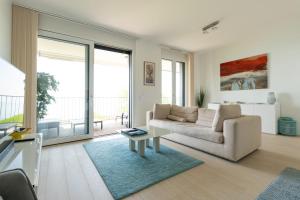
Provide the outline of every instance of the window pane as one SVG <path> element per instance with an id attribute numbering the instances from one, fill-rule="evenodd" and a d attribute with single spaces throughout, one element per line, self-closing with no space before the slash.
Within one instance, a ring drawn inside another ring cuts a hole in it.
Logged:
<path id="1" fill-rule="evenodd" d="M 162 59 L 162 103 L 171 104 L 172 104 L 172 61 L 168 60 L 166 60 Z"/>
<path id="2" fill-rule="evenodd" d="M 184 63 L 180 62 L 176 62 L 176 105 L 183 106 L 184 106 Z"/>
<path id="3" fill-rule="evenodd" d="M 65 137 L 88 133 L 87 128 L 87 95 L 86 97 L 87 81 L 86 75 L 87 69 L 87 46 L 80 44 L 46 38 L 38 38 L 38 45 L 37 70 L 37 121 L 37 131 L 44 133 L 45 139 L 50 139 L 60 137 Z"/>

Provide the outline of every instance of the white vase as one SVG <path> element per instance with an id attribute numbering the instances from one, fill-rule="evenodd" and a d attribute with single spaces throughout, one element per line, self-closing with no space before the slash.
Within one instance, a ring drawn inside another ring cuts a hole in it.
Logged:
<path id="1" fill-rule="evenodd" d="M 274 92 L 270 92 L 268 93 L 267 102 L 270 104 L 275 104 L 276 103 L 276 99 L 275 94 Z"/>

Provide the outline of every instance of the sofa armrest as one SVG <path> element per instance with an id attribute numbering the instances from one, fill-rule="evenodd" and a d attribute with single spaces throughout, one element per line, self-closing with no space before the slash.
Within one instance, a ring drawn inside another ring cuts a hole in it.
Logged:
<path id="1" fill-rule="evenodd" d="M 147 111 L 146 114 L 146 125 L 148 129 L 149 127 L 149 121 L 153 119 L 153 111 Z"/>
<path id="2" fill-rule="evenodd" d="M 258 116 L 244 116 L 234 119 L 224 120 L 224 143 L 232 159 L 236 161 L 240 159 L 260 147 L 261 143 L 261 118 Z"/>

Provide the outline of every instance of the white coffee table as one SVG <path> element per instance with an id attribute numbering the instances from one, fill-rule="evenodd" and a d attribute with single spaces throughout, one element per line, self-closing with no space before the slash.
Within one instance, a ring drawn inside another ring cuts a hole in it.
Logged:
<path id="1" fill-rule="evenodd" d="M 160 151 L 160 137 L 171 133 L 170 131 L 166 129 L 158 128 L 150 126 L 148 129 L 145 127 L 136 127 L 138 128 L 147 131 L 148 133 L 144 135 L 140 136 L 130 136 L 126 134 L 121 132 L 121 130 L 116 131 L 129 139 L 129 148 L 131 151 L 135 151 L 135 144 L 137 141 L 137 152 L 138 152 L 140 156 L 144 156 L 145 152 L 145 147 L 150 147 L 149 140 L 152 139 L 153 139 L 153 147 L 156 153 Z"/>

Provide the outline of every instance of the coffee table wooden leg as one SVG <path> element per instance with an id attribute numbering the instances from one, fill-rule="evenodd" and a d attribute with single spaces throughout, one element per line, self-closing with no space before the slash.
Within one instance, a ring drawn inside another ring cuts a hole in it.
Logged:
<path id="1" fill-rule="evenodd" d="M 136 150 L 135 149 L 135 141 L 130 139 L 129 140 L 129 149 L 132 151 Z"/>
<path id="2" fill-rule="evenodd" d="M 160 137 L 154 137 L 153 140 L 153 145 L 156 152 L 159 152 L 160 150 Z"/>
<path id="3" fill-rule="evenodd" d="M 145 148 L 145 140 L 142 140 L 138 141 L 138 153 L 141 155 L 139 156 L 144 156 Z"/>
<path id="4" fill-rule="evenodd" d="M 150 139 L 146 139 L 146 147 L 149 148 L 150 146 Z"/>

